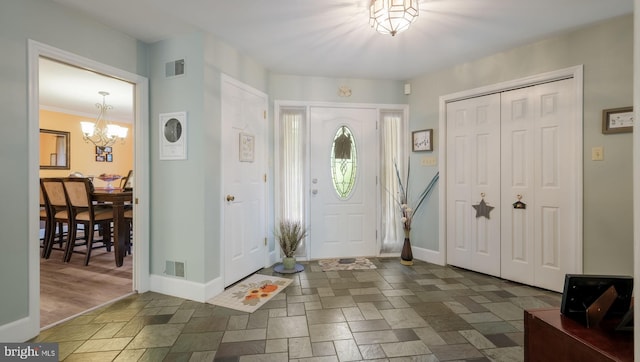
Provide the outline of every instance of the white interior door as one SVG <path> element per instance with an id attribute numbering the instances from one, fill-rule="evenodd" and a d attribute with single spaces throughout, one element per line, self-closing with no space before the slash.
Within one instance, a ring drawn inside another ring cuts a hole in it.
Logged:
<path id="1" fill-rule="evenodd" d="M 376 218 L 377 195 L 376 190 L 378 137 L 376 128 L 377 114 L 376 109 L 335 108 L 325 107 L 310 107 L 310 211 L 309 237 L 310 255 L 312 259 L 334 257 L 375 256 L 377 243 L 376 238 L 377 223 Z M 354 145 L 350 157 L 352 164 L 340 163 L 342 159 L 347 160 L 343 152 L 338 151 L 337 168 L 332 169 L 332 161 L 335 155 L 333 146 L 336 137 L 342 135 L 343 130 Z M 334 172 L 350 174 L 351 170 L 355 172 L 352 187 L 348 187 L 348 180 L 340 186 L 338 192 L 334 186 Z"/>
<path id="2" fill-rule="evenodd" d="M 265 266 L 266 260 L 266 214 L 265 210 L 266 190 L 266 150 L 267 122 L 266 118 L 267 100 L 266 95 L 252 88 L 227 77 L 222 78 L 222 112 L 223 132 L 222 137 L 223 200 L 224 286 L 230 285 Z"/>
<path id="3" fill-rule="evenodd" d="M 493 94 L 447 104 L 447 238 L 447 263 L 453 265 L 496 276 L 500 276 L 500 211 L 499 207 L 500 195 L 500 94 Z M 490 207 L 495 208 L 483 216 L 477 217 L 478 211 L 472 206 L 477 205 L 483 200 Z"/>
<path id="4" fill-rule="evenodd" d="M 575 251 L 577 247 L 576 224 L 576 206 L 575 193 L 571 191 L 576 182 L 577 173 L 573 151 L 576 143 L 573 121 L 575 117 L 575 97 L 573 79 L 559 81 L 502 93 L 502 142 L 503 148 L 502 171 L 502 276 L 508 279 L 558 291 L 563 289 L 564 274 L 577 270 Z M 518 200 L 518 194 L 527 208 L 514 208 L 513 204 Z"/>

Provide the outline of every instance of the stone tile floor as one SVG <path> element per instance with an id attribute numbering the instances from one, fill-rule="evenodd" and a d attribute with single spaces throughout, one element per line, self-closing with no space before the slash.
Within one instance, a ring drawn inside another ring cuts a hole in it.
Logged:
<path id="1" fill-rule="evenodd" d="M 397 258 L 371 258 L 378 269 L 362 271 L 340 271 L 322 272 L 316 260 L 305 264 L 305 271 L 297 274 L 279 274 L 265 268 L 258 273 L 293 278 L 293 284 L 252 314 L 151 292 L 134 295 L 41 332 L 33 341 L 59 343 L 60 359 L 66 361 L 364 361 L 522 361 L 524 340 L 523 309 L 560 306 L 561 294 L 530 287 L 453 267 L 444 267 L 418 261 L 412 266 L 402 266 Z"/>

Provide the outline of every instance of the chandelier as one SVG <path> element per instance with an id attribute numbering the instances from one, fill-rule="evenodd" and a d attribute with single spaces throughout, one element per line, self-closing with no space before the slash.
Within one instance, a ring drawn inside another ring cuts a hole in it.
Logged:
<path id="1" fill-rule="evenodd" d="M 80 122 L 83 135 L 85 142 L 90 142 L 99 147 L 105 147 L 113 145 L 117 140 L 121 140 L 123 142 L 127 135 L 128 128 L 112 124 L 105 119 L 106 111 L 113 108 L 111 105 L 106 105 L 105 98 L 109 93 L 101 90 L 99 93 L 103 97 L 102 104 L 96 102 L 96 107 L 100 110 L 95 122 Z"/>
<path id="2" fill-rule="evenodd" d="M 370 26 L 382 34 L 390 34 L 394 36 L 398 33 L 405 31 L 416 19 L 418 15 L 418 0 L 372 0 L 370 7 Z"/>

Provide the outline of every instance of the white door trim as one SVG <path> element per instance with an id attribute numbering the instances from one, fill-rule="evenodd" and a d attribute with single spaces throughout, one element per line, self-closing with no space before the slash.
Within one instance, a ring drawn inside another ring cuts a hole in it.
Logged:
<path id="1" fill-rule="evenodd" d="M 439 100 L 439 120 L 440 142 L 438 147 L 439 163 L 442 168 L 446 168 L 446 104 L 455 101 L 518 88 L 564 79 L 573 78 L 575 82 L 576 110 L 575 114 L 576 120 L 575 124 L 580 125 L 574 129 L 576 142 L 574 158 L 579 161 L 575 163 L 576 183 L 573 187 L 576 203 L 575 207 L 577 219 L 575 226 L 576 244 L 575 256 L 577 272 L 582 272 L 583 266 L 583 171 L 583 65 L 576 66 L 486 86 L 441 96 Z M 442 265 L 446 264 L 446 237 L 447 213 L 446 187 L 447 183 L 446 176 L 446 169 L 440 169 L 439 196 L 439 248 L 435 262 Z"/>
<path id="2" fill-rule="evenodd" d="M 26 340 L 38 334 L 40 330 L 40 277 L 39 228 L 39 216 L 38 203 L 34 201 L 39 199 L 39 96 L 39 57 L 43 56 L 57 60 L 82 68 L 90 69 L 94 71 L 130 82 L 135 84 L 135 151 L 134 167 L 136 171 L 134 197 L 138 202 L 135 208 L 134 235 L 136 242 L 134 243 L 133 290 L 144 292 L 149 290 L 149 208 L 148 123 L 148 79 L 141 76 L 29 39 L 28 44 L 28 196 L 30 201 L 28 206 L 29 228 L 29 292 L 29 314 L 24 323 L 13 323 L 10 327 L 10 331 L 0 331 L 0 336 L 7 332 L 12 336 L 11 340 Z"/>

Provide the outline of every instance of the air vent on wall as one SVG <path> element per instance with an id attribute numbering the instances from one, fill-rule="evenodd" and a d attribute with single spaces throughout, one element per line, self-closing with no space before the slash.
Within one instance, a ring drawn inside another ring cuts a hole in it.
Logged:
<path id="1" fill-rule="evenodd" d="M 165 269 L 164 273 L 167 275 L 179 277 L 184 278 L 185 276 L 185 262 L 165 260 Z"/>
<path id="2" fill-rule="evenodd" d="M 166 77 L 173 77 L 183 75 L 185 72 L 185 63 L 184 59 L 178 59 L 180 60 L 171 61 L 166 63 L 165 66 Z"/>

